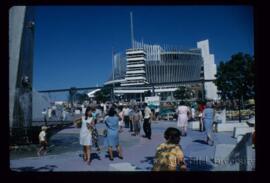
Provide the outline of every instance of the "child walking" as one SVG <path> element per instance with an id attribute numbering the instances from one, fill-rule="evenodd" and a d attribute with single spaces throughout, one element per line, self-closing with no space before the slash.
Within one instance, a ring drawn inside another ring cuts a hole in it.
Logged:
<path id="1" fill-rule="evenodd" d="M 46 133 L 47 128 L 46 126 L 42 126 L 41 131 L 39 134 L 39 141 L 40 147 L 37 153 L 38 157 L 39 156 L 41 155 L 41 152 L 43 152 L 42 155 L 47 155 L 46 154 L 47 152 L 47 146 L 48 142 L 47 144 Z"/>

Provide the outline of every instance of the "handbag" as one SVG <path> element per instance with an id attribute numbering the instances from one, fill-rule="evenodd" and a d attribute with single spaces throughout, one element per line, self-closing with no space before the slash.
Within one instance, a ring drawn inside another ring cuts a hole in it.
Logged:
<path id="1" fill-rule="evenodd" d="M 76 127 L 77 128 L 81 128 L 82 124 L 82 119 L 81 118 L 77 120 L 74 122 L 74 123 Z"/>

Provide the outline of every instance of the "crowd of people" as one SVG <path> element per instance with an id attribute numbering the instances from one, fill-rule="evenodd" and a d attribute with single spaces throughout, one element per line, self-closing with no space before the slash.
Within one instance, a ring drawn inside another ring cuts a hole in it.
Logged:
<path id="1" fill-rule="evenodd" d="M 139 136 L 141 129 L 141 123 L 143 123 L 144 138 L 151 140 L 151 133 L 152 135 L 151 124 L 152 120 L 156 112 L 153 112 L 146 103 L 139 105 L 128 105 L 126 104 L 122 105 L 110 103 L 110 104 L 96 106 L 92 105 L 87 106 L 84 111 L 84 115 L 74 121 L 77 123 L 80 128 L 80 144 L 83 148 L 83 159 L 87 164 L 91 165 L 91 148 L 94 146 L 99 153 L 101 150 L 98 143 L 99 141 L 99 135 L 96 126 L 98 122 L 104 123 L 106 127 L 103 132 L 104 139 L 104 143 L 107 147 L 108 156 L 111 161 L 115 159 L 113 152 L 114 148 L 118 153 L 118 158 L 123 159 L 122 148 L 119 142 L 119 133 L 123 132 L 124 128 L 127 128 L 132 136 Z M 196 111 L 193 105 L 191 108 L 181 101 L 176 110 L 177 120 L 177 128 L 173 128 L 171 127 L 166 130 L 164 134 L 165 142 L 160 144 L 157 148 L 153 167 L 152 171 L 169 170 L 186 170 L 187 168 L 184 162 L 184 154 L 180 145 L 179 145 L 181 137 L 187 136 L 188 121 L 193 120 L 198 117 L 200 124 L 200 131 L 205 132 L 206 136 L 206 141 L 209 145 L 213 145 L 214 141 L 212 133 L 213 125 L 215 122 L 215 111 L 211 102 L 199 105 L 197 109 L 199 113 L 196 117 Z M 46 154 L 47 145 L 46 134 L 46 129 L 45 125 L 39 135 L 40 145 L 38 152 L 39 156 L 41 153 Z"/>
<path id="2" fill-rule="evenodd" d="M 214 145 L 214 141 L 212 133 L 217 131 L 217 124 L 222 122 L 222 119 L 221 114 L 224 108 L 219 104 L 210 101 L 205 103 L 205 102 L 200 103 L 197 107 L 191 106 L 191 107 L 187 105 L 182 101 L 176 110 L 177 118 L 177 127 L 180 129 L 182 136 L 186 136 L 187 132 L 188 122 L 191 121 L 198 119 L 199 123 L 199 131 L 204 132 L 206 135 L 206 143 L 210 145 Z"/>
<path id="3" fill-rule="evenodd" d="M 107 128 L 103 131 L 103 135 L 105 138 L 104 143 L 108 148 L 108 152 L 109 158 L 112 162 L 114 160 L 113 149 L 116 149 L 118 153 L 118 158 L 123 159 L 122 151 L 122 147 L 119 143 L 119 133 L 123 132 L 123 128 L 128 128 L 132 136 L 137 136 L 140 134 L 141 126 L 141 122 L 143 119 L 143 127 L 145 134 L 143 137 L 151 139 L 151 119 L 152 113 L 149 107 L 148 108 L 146 102 L 143 106 L 143 112 L 138 105 L 130 106 L 126 105 L 122 106 L 123 105 L 110 104 L 105 107 L 105 111 L 101 110 L 98 113 L 96 107 L 89 105 L 91 106 L 86 107 L 84 116 L 81 117 L 75 120 L 75 124 L 79 124 L 80 130 L 80 143 L 83 147 L 83 160 L 89 164 L 91 163 L 90 155 L 91 153 L 91 147 L 95 146 L 99 152 L 100 148 L 98 144 L 98 139 L 99 135 L 97 130 L 96 125 L 98 121 L 103 122 Z M 102 118 L 102 120 L 99 119 Z"/>
<path id="4" fill-rule="evenodd" d="M 64 108 L 60 109 L 55 106 L 51 106 L 53 107 L 44 108 L 42 112 L 41 111 L 43 119 L 43 120 L 45 123 L 46 126 L 47 124 L 47 122 L 51 120 L 58 120 L 63 121 L 67 120 L 68 111 Z"/>

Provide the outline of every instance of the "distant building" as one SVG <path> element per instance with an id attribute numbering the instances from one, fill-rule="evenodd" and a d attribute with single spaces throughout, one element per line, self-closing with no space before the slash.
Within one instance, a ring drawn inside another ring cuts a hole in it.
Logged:
<path id="1" fill-rule="evenodd" d="M 154 88 L 156 93 L 167 92 L 172 92 L 176 90 L 180 83 L 182 85 L 189 85 L 195 82 L 201 83 L 201 80 L 215 80 L 216 68 L 214 60 L 214 55 L 209 52 L 209 41 L 205 40 L 197 43 L 197 48 L 189 49 L 179 49 L 172 47 L 169 48 L 158 45 L 152 45 L 141 42 L 134 41 L 133 48 L 127 50 L 125 55 L 118 53 L 118 57 L 114 61 L 114 71 L 118 75 L 111 76 L 105 84 L 110 84 L 115 83 L 121 86 L 114 89 L 114 93 L 120 94 L 133 93 L 141 94 Z M 204 83 L 205 98 L 210 100 L 217 99 L 217 88 L 214 83 L 209 81 Z M 144 85 L 148 83 L 148 87 Z M 136 52 L 135 50 L 140 50 Z"/>
<path id="2" fill-rule="evenodd" d="M 130 99 L 139 97 L 142 102 L 142 95 L 149 92 L 153 95 L 164 93 L 170 93 L 172 99 L 173 98 L 172 94 L 180 85 L 187 85 L 192 88 L 193 91 L 196 90 L 195 96 L 199 97 L 199 91 L 201 91 L 201 98 L 205 98 L 209 100 L 214 100 L 218 99 L 217 88 L 213 81 L 215 80 L 216 68 L 213 54 L 210 54 L 209 47 L 209 41 L 205 40 L 197 42 L 197 48 L 187 49 L 181 49 L 170 46 L 161 46 L 156 44 L 152 45 L 136 41 L 134 37 L 133 22 L 133 15 L 130 11 L 131 44 L 131 48 L 126 50 L 126 54 L 120 53 L 114 54 L 112 76 L 103 84 L 108 85 L 113 84 L 114 87 L 113 92 L 117 95 L 131 95 Z"/>

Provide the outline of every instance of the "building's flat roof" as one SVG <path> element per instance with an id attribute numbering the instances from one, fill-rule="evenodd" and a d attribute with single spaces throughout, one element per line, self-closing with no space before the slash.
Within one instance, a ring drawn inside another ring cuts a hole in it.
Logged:
<path id="1" fill-rule="evenodd" d="M 161 55 L 170 54 L 186 54 L 195 55 L 199 55 L 199 56 L 202 54 L 190 51 L 164 51 L 160 53 Z"/>

